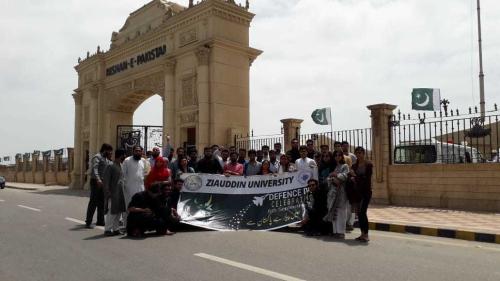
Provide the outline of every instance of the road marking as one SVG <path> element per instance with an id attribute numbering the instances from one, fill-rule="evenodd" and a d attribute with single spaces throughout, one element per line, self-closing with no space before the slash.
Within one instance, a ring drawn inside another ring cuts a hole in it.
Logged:
<path id="1" fill-rule="evenodd" d="M 1 199 L 0 198 L 0 202 L 5 202 L 5 200 Z"/>
<path id="2" fill-rule="evenodd" d="M 28 207 L 30 206 L 20 205 L 16 205 L 19 207 L 34 211 L 41 212 L 41 210 L 36 208 Z"/>
<path id="3" fill-rule="evenodd" d="M 304 281 L 306 280 L 297 278 L 287 275 L 268 270 L 261 268 L 245 264 L 233 261 L 215 256 L 204 253 L 196 253 L 195 256 L 203 258 L 228 265 L 238 268 L 254 272 L 260 274 L 275 278 L 280 280 L 291 281 Z"/>
<path id="4" fill-rule="evenodd" d="M 69 221 L 84 225 L 87 224 L 84 221 L 68 217 L 64 218 Z M 104 230 L 104 227 L 100 226 L 95 226 L 94 228 L 102 230 Z"/>
<path id="5" fill-rule="evenodd" d="M 379 233 L 375 233 L 374 236 L 378 236 L 390 238 L 394 238 L 398 239 L 415 241 L 420 242 L 426 242 L 443 245 L 452 246 L 456 246 L 466 248 L 472 248 L 496 251 L 500 252 L 500 248 L 484 247 L 486 246 L 480 245 L 470 245 L 459 243 L 448 242 L 431 239 L 408 237 L 396 235 L 385 234 Z M 474 242 L 479 243 L 481 242 L 462 240 L 465 242 Z M 404 235 L 411 235 L 409 234 L 401 234 Z M 441 237 L 435 237 L 437 238 L 443 238 Z M 428 236 L 430 237 L 434 237 L 435 236 Z"/>

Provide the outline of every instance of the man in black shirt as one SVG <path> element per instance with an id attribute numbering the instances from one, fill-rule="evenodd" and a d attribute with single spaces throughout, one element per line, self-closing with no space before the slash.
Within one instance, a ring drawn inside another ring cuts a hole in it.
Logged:
<path id="1" fill-rule="evenodd" d="M 323 218 L 327 213 L 327 198 L 328 190 L 324 186 L 320 186 L 317 180 L 311 178 L 308 182 L 308 191 L 306 195 L 306 199 L 305 206 L 306 212 L 301 224 L 307 236 L 312 236 L 310 235 L 328 234 L 333 229 L 330 223 L 324 221 Z"/>
<path id="2" fill-rule="evenodd" d="M 146 231 L 154 230 L 159 234 L 169 234 L 167 227 L 167 220 L 165 214 L 164 200 L 162 197 L 161 184 L 157 183 L 152 185 L 148 190 L 137 193 L 133 196 L 128 206 L 127 231 L 128 236 L 139 237 L 143 236 Z"/>
<path id="3" fill-rule="evenodd" d="M 195 170 L 199 173 L 218 174 L 222 174 L 223 169 L 222 168 L 217 160 L 213 158 L 212 149 L 209 147 L 205 147 L 204 150 L 204 158 L 198 161 L 197 166 L 197 170 Z"/>
<path id="4" fill-rule="evenodd" d="M 295 163 L 296 160 L 300 158 L 299 147 L 299 143 L 298 139 L 294 138 L 291 142 L 291 150 L 287 151 L 286 155 L 290 155 L 291 159 L 291 163 Z"/>

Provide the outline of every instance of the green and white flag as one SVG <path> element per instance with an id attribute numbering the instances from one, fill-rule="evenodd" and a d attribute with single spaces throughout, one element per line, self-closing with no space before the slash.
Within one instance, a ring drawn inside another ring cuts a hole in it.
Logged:
<path id="1" fill-rule="evenodd" d="M 412 92 L 412 110 L 433 111 L 440 111 L 440 89 L 426 88 L 414 88 Z"/>
<path id="2" fill-rule="evenodd" d="M 332 124 L 331 117 L 331 108 L 328 107 L 328 108 L 317 109 L 313 111 L 313 112 L 311 115 L 312 118 L 315 123 L 321 125 L 327 125 Z"/>

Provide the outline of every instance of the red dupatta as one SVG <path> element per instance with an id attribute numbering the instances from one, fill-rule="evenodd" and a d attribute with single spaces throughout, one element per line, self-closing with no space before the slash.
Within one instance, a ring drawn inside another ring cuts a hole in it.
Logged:
<path id="1" fill-rule="evenodd" d="M 167 162 L 163 157 L 159 156 L 155 159 L 155 164 L 152 168 L 146 179 L 145 184 L 145 188 L 148 189 L 154 182 L 163 181 L 167 181 L 169 178 L 171 174 L 170 169 L 167 168 Z"/>

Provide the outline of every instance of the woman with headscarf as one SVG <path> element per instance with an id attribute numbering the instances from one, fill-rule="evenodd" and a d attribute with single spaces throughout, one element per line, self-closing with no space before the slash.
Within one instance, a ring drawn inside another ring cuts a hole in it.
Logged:
<path id="1" fill-rule="evenodd" d="M 162 157 L 157 157 L 155 160 L 155 164 L 152 168 L 147 177 L 145 181 L 145 189 L 149 189 L 153 183 L 160 182 L 165 182 L 170 181 L 171 173 L 170 169 L 168 167 L 168 160 Z"/>
<path id="2" fill-rule="evenodd" d="M 343 153 L 339 150 L 334 152 L 335 167 L 334 171 L 327 177 L 329 188 L 327 200 L 328 214 L 323 219 L 328 222 L 332 222 L 334 238 L 341 239 L 345 238 L 347 214 L 347 198 L 345 188 L 345 184 L 349 174 L 349 167 L 345 162 Z"/>

